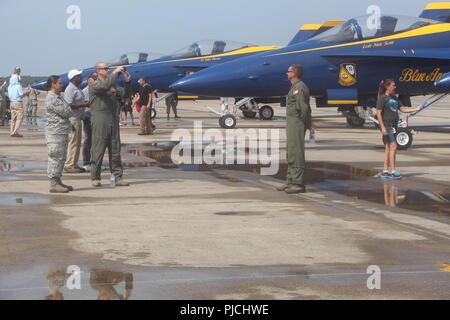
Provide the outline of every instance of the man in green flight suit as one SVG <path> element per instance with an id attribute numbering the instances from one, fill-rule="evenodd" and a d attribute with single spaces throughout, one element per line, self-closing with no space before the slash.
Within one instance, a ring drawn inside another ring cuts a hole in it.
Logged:
<path id="1" fill-rule="evenodd" d="M 287 180 L 285 184 L 277 188 L 278 191 L 284 191 L 289 194 L 304 193 L 306 192 L 304 180 L 305 170 L 305 131 L 311 128 L 311 119 L 310 92 L 308 87 L 300 80 L 303 74 L 303 68 L 299 65 L 291 65 L 287 71 L 288 79 L 291 83 L 292 87 L 287 97 L 287 122 L 286 126 L 287 146 L 287 161 L 288 165 L 287 176 Z"/>
<path id="2" fill-rule="evenodd" d="M 98 63 L 95 65 L 98 78 L 93 85 L 89 87 L 89 94 L 91 106 L 92 136 L 92 155 L 91 178 L 93 187 L 101 187 L 101 171 L 104 154 L 108 147 L 108 152 L 110 169 L 116 180 L 116 186 L 129 186 L 128 182 L 122 178 L 123 174 L 123 168 L 121 158 L 121 150 L 120 131 L 117 107 L 117 95 L 123 98 L 131 96 L 131 77 L 129 73 L 125 71 L 124 67 L 118 67 L 109 75 L 109 66 L 105 63 Z M 125 82 L 125 88 L 120 88 L 115 84 L 119 74 L 123 74 Z"/>

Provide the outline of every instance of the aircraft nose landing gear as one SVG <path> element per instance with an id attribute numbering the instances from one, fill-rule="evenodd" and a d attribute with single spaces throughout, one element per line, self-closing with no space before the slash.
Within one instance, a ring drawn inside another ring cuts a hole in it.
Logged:
<path id="1" fill-rule="evenodd" d="M 228 115 L 223 116 L 219 119 L 219 123 L 222 128 L 228 129 L 232 129 L 236 126 L 237 122 L 236 118 L 235 116 L 231 114 L 226 114 Z"/>
<path id="2" fill-rule="evenodd" d="M 396 134 L 396 140 L 398 147 L 399 150 L 406 150 L 411 147 L 411 146 L 413 142 L 413 132 L 411 129 L 407 128 L 398 128 Z"/>

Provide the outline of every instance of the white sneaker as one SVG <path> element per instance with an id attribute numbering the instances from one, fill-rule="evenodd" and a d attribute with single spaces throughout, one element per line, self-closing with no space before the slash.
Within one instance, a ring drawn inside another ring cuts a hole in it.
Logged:
<path id="1" fill-rule="evenodd" d="M 91 171 L 91 166 L 90 165 L 86 165 L 81 167 L 82 168 L 87 172 Z"/>

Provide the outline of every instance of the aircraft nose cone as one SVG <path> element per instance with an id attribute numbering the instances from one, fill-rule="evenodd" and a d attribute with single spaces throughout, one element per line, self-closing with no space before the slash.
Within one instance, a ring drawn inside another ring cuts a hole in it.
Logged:
<path id="1" fill-rule="evenodd" d="M 436 88 L 441 89 L 439 90 L 444 90 L 448 92 L 450 91 L 450 72 L 446 74 L 440 79 L 435 83 Z"/>
<path id="2" fill-rule="evenodd" d="M 197 76 L 195 75 L 191 75 L 176 82 L 170 85 L 170 89 L 174 91 L 181 92 L 185 92 L 200 95 L 205 95 L 210 94 L 212 88 L 207 86 L 207 84 L 212 82 L 208 80 L 208 77 Z"/>

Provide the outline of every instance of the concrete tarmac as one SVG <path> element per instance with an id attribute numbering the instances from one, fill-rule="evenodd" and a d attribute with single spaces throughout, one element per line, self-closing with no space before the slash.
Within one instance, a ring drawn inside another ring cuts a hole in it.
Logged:
<path id="1" fill-rule="evenodd" d="M 192 135 L 195 121 L 202 121 L 203 128 L 226 134 L 219 126 L 217 117 L 207 110 L 206 106 L 218 107 L 218 101 L 180 101 L 179 120 L 166 120 L 165 107 L 158 108 L 155 136 L 137 136 L 138 127 L 124 126 L 121 131 L 126 179 L 132 183 L 129 188 L 110 188 L 108 171 L 103 171 L 103 188 L 92 189 L 88 174 L 64 174 L 63 181 L 75 187 L 75 191 L 65 195 L 49 195 L 46 169 L 47 153 L 43 127 L 43 101 L 41 96 L 38 125 L 24 123 L 22 140 L 9 137 L 9 128 L 0 127 L 0 299 L 42 299 L 46 298 L 95 299 L 101 294 L 94 282 L 98 269 L 115 281 L 108 285 L 123 294 L 126 286 L 116 278 L 120 273 L 133 275 L 133 290 L 130 299 L 450 299 L 450 128 L 418 130 L 413 147 L 398 154 L 398 165 L 405 178 L 399 181 L 383 182 L 375 176 L 382 169 L 383 151 L 380 133 L 369 124 L 359 129 L 350 129 L 335 109 L 312 110 L 317 128 L 316 143 L 307 145 L 307 174 L 308 194 L 288 195 L 273 189 L 283 182 L 285 171 L 285 110 L 277 106 L 275 120 L 238 119 L 238 129 L 279 129 L 280 170 L 274 176 L 263 176 L 259 165 L 190 165 L 172 162 L 170 157 L 174 144 L 174 129 L 185 129 Z M 411 120 L 412 125 L 450 123 L 450 99 L 445 99 Z M 66 285 L 68 266 L 78 266 L 81 271 L 81 289 L 70 290 Z M 367 285 L 370 265 L 381 269 L 381 290 L 371 290 Z M 251 146 L 266 140 L 260 137 Z M 205 136 L 203 147 L 210 140 Z"/>

